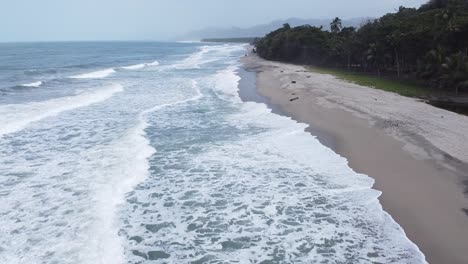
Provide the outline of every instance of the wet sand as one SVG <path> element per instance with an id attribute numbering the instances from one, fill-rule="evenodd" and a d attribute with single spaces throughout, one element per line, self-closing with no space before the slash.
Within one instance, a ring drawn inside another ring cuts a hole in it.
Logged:
<path id="1" fill-rule="evenodd" d="M 250 77 L 243 77 L 240 94 L 243 100 L 261 102 L 270 106 L 274 112 L 289 116 L 296 120 L 310 125 L 308 131 L 319 139 L 322 143 L 348 159 L 350 167 L 359 173 L 367 174 L 376 180 L 375 189 L 382 191 L 381 202 L 384 208 L 404 229 L 410 239 L 417 244 L 426 257 L 429 263 L 441 263 L 464 264 L 468 263 L 468 200 L 466 195 L 468 176 L 468 117 L 433 107 L 417 100 L 339 80 L 332 76 L 310 72 L 301 66 L 267 61 L 252 55 L 242 58 L 246 71 L 250 72 Z M 248 91 L 249 82 L 255 82 L 256 91 Z M 252 80 L 252 74 L 257 77 Z M 242 76 L 249 76 L 248 72 Z"/>

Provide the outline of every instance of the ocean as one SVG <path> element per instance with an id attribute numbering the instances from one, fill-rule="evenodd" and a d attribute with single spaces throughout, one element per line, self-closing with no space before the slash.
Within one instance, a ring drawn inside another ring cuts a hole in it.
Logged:
<path id="1" fill-rule="evenodd" d="M 380 192 L 372 189 L 374 179 L 351 170 L 346 160 L 321 144 L 315 137 L 304 131 L 306 125 L 274 113 L 263 103 L 242 101 L 239 95 L 240 59 L 245 53 L 245 46 L 238 44 L 125 42 L 77 43 L 0 43 L 0 263 L 106 264 L 147 263 L 425 263 L 423 254 L 406 236 L 403 230 L 382 208 L 378 200 Z"/>

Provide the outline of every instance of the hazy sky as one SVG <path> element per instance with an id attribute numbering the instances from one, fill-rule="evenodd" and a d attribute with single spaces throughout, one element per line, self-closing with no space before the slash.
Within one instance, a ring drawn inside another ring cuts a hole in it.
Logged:
<path id="1" fill-rule="evenodd" d="M 235 26 L 244 27 L 292 17 L 305 18 L 329 18 L 337 16 L 344 18 L 363 17 L 377 17 L 388 12 L 392 12 L 400 6 L 417 7 L 428 0 L 0 0 L 0 41 L 37 41 L 60 40 L 163 40 L 182 35 L 187 31 L 207 27 L 228 27 Z"/>

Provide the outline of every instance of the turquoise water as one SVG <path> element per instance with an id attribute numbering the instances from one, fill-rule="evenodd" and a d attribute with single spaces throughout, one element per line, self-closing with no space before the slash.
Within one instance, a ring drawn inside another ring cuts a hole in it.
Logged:
<path id="1" fill-rule="evenodd" d="M 372 189 L 373 179 L 352 171 L 345 160 L 304 131 L 305 125 L 272 113 L 264 104 L 241 101 L 238 94 L 239 57 L 245 53 L 243 45 L 218 45 L 194 43 L 43 43 L 39 44 L 0 44 L 0 259 L 0 263 L 324 263 L 424 263 L 424 255 L 406 237 L 403 231 L 381 207 L 377 199 L 380 193 Z"/>

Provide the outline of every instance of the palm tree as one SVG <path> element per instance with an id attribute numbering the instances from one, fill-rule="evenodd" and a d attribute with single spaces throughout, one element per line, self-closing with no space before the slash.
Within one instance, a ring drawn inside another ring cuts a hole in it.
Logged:
<path id="1" fill-rule="evenodd" d="M 446 57 L 444 62 L 441 66 L 441 70 L 442 74 L 441 73 L 440 80 L 447 86 L 453 86 L 455 89 L 455 93 L 458 94 L 460 89 L 468 87 L 468 61 L 465 53 L 459 52 L 453 55 Z"/>
<path id="2" fill-rule="evenodd" d="M 384 63 L 386 58 L 388 54 L 385 54 L 384 46 L 383 46 L 380 42 L 370 43 L 367 52 L 367 56 L 366 58 L 367 62 L 371 64 L 377 71 L 378 76 L 382 75 L 381 74 L 381 68 Z"/>
<path id="3" fill-rule="evenodd" d="M 342 20 L 338 17 L 336 17 L 330 24 L 330 28 L 332 33 L 339 33 L 341 31 L 342 27 Z"/>

